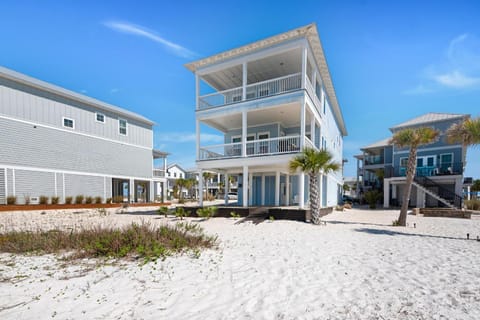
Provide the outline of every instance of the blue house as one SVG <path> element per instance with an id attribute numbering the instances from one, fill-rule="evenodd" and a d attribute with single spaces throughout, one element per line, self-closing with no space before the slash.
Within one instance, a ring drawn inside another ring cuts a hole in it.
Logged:
<path id="1" fill-rule="evenodd" d="M 434 143 L 418 147 L 416 175 L 414 181 L 409 205 L 421 208 L 426 207 L 436 207 L 443 206 L 460 208 L 462 204 L 462 197 L 463 175 L 465 164 L 466 148 L 460 144 L 448 144 L 446 137 L 446 130 L 455 123 L 463 121 L 471 116 L 463 114 L 429 113 L 389 128 L 393 135 L 401 129 L 427 126 L 436 129 L 440 132 L 439 138 Z M 370 190 L 375 189 L 382 191 L 384 196 L 384 207 L 401 205 L 404 192 L 406 169 L 409 149 L 389 144 L 390 138 L 386 138 L 361 148 L 362 154 L 356 156 L 357 160 L 357 176 L 359 183 L 357 191 L 360 195 Z"/>

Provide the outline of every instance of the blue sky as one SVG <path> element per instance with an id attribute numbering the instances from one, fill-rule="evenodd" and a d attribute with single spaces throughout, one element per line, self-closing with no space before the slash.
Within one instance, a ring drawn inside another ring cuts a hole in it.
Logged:
<path id="1" fill-rule="evenodd" d="M 342 109 L 349 134 L 344 143 L 344 157 L 349 160 L 345 169 L 345 176 L 355 176 L 355 162 L 352 156 L 359 152 L 360 147 L 389 136 L 389 127 L 428 112 L 467 113 L 480 116 L 480 1 L 344 1 L 302 1 L 302 5 L 289 1 L 235 1 L 43 1 L 2 0 L 0 4 L 0 65 L 139 113 L 155 121 L 155 147 L 171 153 L 169 163 L 176 162 L 187 168 L 194 166 L 195 145 L 194 76 L 182 65 L 191 61 L 314 22 L 318 28 L 340 105 Z M 467 175 L 480 178 L 480 147 L 468 149 Z M 221 144 L 221 136 L 205 133 L 202 141 Z"/>

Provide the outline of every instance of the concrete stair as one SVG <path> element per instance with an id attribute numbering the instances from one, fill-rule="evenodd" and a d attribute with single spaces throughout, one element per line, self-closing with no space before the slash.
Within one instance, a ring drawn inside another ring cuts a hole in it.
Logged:
<path id="1" fill-rule="evenodd" d="M 449 208 L 453 209 L 457 209 L 454 205 L 447 200 L 439 196 L 439 195 L 432 191 L 426 188 L 418 183 L 414 181 L 411 183 L 418 188 L 422 190 L 427 194 L 428 194 L 439 201 L 444 204 Z"/>

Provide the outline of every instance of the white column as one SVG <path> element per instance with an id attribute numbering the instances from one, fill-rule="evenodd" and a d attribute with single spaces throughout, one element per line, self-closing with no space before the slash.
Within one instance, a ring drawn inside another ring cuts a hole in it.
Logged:
<path id="1" fill-rule="evenodd" d="M 302 210 L 304 208 L 305 204 L 304 197 L 305 199 L 305 192 L 304 188 L 305 180 L 305 176 L 303 172 L 299 174 L 299 206 Z"/>
<path id="2" fill-rule="evenodd" d="M 323 205 L 323 173 L 320 173 L 319 176 L 319 186 L 318 184 L 319 195 L 320 207 L 324 206 Z"/>
<path id="3" fill-rule="evenodd" d="M 200 128 L 200 122 L 197 118 L 196 120 L 196 160 L 200 160 L 200 133 L 201 135 Z M 166 174 L 166 171 L 165 172 Z"/>
<path id="4" fill-rule="evenodd" d="M 278 171 L 276 171 L 275 184 L 275 206 L 279 206 L 280 202 L 280 172 Z"/>
<path id="5" fill-rule="evenodd" d="M 300 149 L 303 150 L 305 141 L 305 112 L 306 104 L 304 100 L 301 105 L 300 122 Z"/>
<path id="6" fill-rule="evenodd" d="M 242 135 L 241 139 L 242 143 L 242 156 L 245 157 L 247 156 L 246 147 L 247 128 L 247 111 L 243 111 L 242 114 Z"/>
<path id="7" fill-rule="evenodd" d="M 315 136 L 316 125 L 315 118 L 313 114 L 312 113 L 310 126 L 311 128 L 310 132 L 311 138 L 311 140 L 314 146 L 315 146 L 315 140 L 316 134 Z"/>
<path id="8" fill-rule="evenodd" d="M 203 207 L 203 174 L 203 170 L 199 170 L 198 174 L 199 174 L 199 193 L 198 198 L 199 196 L 199 206 Z"/>
<path id="9" fill-rule="evenodd" d="M 57 176 L 55 172 L 53 173 L 54 175 L 54 192 L 56 198 L 58 196 L 57 183 Z M 105 188 L 105 183 L 104 185 L 104 190 Z"/>
<path id="10" fill-rule="evenodd" d="M 421 188 L 416 187 L 417 191 L 417 199 L 416 204 L 417 208 L 424 208 L 425 206 L 425 194 L 424 190 L 420 189 Z"/>
<path id="11" fill-rule="evenodd" d="M 64 193 L 66 193 L 65 189 L 66 191 L 65 182 L 65 175 L 66 174 L 62 173 L 62 189 L 63 199 L 63 203 L 65 203 L 66 194 Z"/>
<path id="12" fill-rule="evenodd" d="M 266 175 L 262 174 L 261 179 L 261 204 L 262 206 L 265 205 L 265 176 Z"/>
<path id="13" fill-rule="evenodd" d="M 16 196 L 16 182 L 15 173 L 15 169 L 12 169 L 12 190 L 13 196 Z"/>
<path id="14" fill-rule="evenodd" d="M 302 88 L 305 88 L 305 80 L 307 72 L 307 48 L 305 47 L 303 48 L 302 49 L 302 83 L 301 81 Z"/>
<path id="15" fill-rule="evenodd" d="M 225 173 L 224 176 L 224 185 L 225 201 L 225 205 L 228 205 L 228 201 L 229 185 L 229 177 L 228 173 Z M 220 178 L 219 176 L 219 180 L 220 182 Z"/>
<path id="16" fill-rule="evenodd" d="M 290 202 L 289 204 L 290 198 L 290 177 L 288 173 L 286 176 L 286 206 L 289 206 Z"/>
<path id="17" fill-rule="evenodd" d="M 248 200 L 248 202 L 250 206 L 253 202 L 253 174 L 251 173 L 249 173 L 249 191 L 250 189 Z"/>
<path id="18" fill-rule="evenodd" d="M 248 166 L 243 166 L 243 180 L 242 184 L 243 192 L 242 203 L 243 201 L 243 207 L 248 207 L 248 196 L 249 192 L 248 187 Z"/>
<path id="19" fill-rule="evenodd" d="M 129 181 L 129 199 L 130 203 L 136 202 L 135 201 L 135 186 L 134 181 L 135 180 L 131 179 Z"/>
<path id="20" fill-rule="evenodd" d="M 312 93 L 316 95 L 316 83 L 317 71 L 315 67 L 314 66 L 313 75 L 312 85 L 314 92 Z M 319 107 L 321 106 L 316 106 Z"/>
<path id="21" fill-rule="evenodd" d="M 195 74 L 195 92 L 196 110 L 198 110 L 200 106 L 199 106 L 200 88 L 200 81 L 199 76 L 196 72 Z"/>
<path id="22" fill-rule="evenodd" d="M 246 95 L 247 77 L 247 62 L 243 62 L 242 67 L 242 101 L 245 101 L 246 99 Z"/>
<path id="23" fill-rule="evenodd" d="M 384 179 L 384 189 L 383 193 L 384 195 L 384 208 L 388 208 L 390 205 L 389 200 L 390 202 L 390 196 L 389 192 L 390 188 L 389 189 L 390 183 L 390 181 L 386 179 Z M 418 196 L 417 199 L 418 201 Z"/>
<path id="24" fill-rule="evenodd" d="M 467 186 L 467 200 L 471 200 L 471 196 L 470 191 L 471 193 L 471 187 L 469 186 Z"/>

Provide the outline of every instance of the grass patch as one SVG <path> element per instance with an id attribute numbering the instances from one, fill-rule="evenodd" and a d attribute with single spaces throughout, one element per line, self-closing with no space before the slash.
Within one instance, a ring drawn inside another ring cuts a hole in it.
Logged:
<path id="1" fill-rule="evenodd" d="M 59 253 L 67 251 L 72 253 L 69 258 L 74 259 L 94 257 L 99 258 L 142 258 L 148 261 L 191 250 L 197 251 L 203 248 L 210 248 L 216 245 L 217 238 L 205 235 L 202 228 L 195 224 L 179 223 L 174 226 L 163 226 L 157 227 L 145 221 L 140 224 L 133 223 L 122 229 L 114 228 L 96 227 L 74 231 L 51 230 L 47 231 L 11 231 L 0 234 L 0 252 L 44 254 Z"/>

